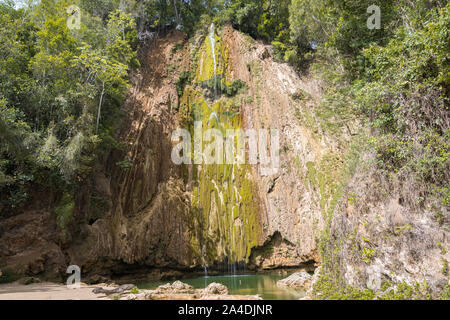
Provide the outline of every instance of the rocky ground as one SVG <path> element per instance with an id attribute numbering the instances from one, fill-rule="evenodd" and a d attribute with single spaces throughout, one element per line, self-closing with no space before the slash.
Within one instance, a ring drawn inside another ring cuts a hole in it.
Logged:
<path id="1" fill-rule="evenodd" d="M 211 283 L 206 289 L 195 289 L 189 285 L 176 280 L 173 284 L 168 283 L 159 287 L 155 290 L 139 290 L 133 285 L 125 285 L 119 286 L 103 284 L 92 286 L 85 284 L 81 284 L 80 288 L 74 289 L 69 289 L 66 285 L 50 283 L 35 283 L 27 284 L 23 281 L 18 281 L 13 283 L 0 285 L 0 300 L 263 300 L 258 296 L 230 295 L 226 286 L 216 283 Z"/>
<path id="2" fill-rule="evenodd" d="M 139 292 L 133 293 L 120 297 L 120 300 L 262 300 L 262 298 L 257 295 L 250 295 L 246 296 L 242 295 L 230 295 L 226 286 L 218 283 L 212 283 L 204 289 L 194 289 L 194 287 L 176 280 L 173 284 L 168 283 L 159 287 L 155 290 L 139 290 Z"/>

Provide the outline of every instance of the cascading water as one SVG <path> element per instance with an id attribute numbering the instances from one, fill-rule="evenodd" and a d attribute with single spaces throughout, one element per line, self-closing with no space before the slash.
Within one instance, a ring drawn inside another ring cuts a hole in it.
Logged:
<path id="1" fill-rule="evenodd" d="M 204 273 L 205 280 L 211 268 L 222 263 L 222 271 L 233 274 L 249 259 L 250 249 L 258 244 L 257 228 L 259 223 L 258 210 L 252 197 L 254 193 L 253 188 L 248 178 L 248 169 L 245 165 L 222 163 L 224 164 L 206 164 L 206 156 L 205 149 L 213 144 L 203 140 L 199 141 L 203 163 L 194 166 L 192 177 L 196 186 L 193 190 L 192 201 L 196 214 L 196 223 L 199 233 L 199 253 Z M 240 130 L 242 125 L 239 113 L 231 110 L 229 100 L 225 97 L 221 97 L 218 89 L 225 85 L 232 85 L 227 81 L 228 61 L 228 51 L 224 44 L 215 33 L 215 25 L 211 24 L 208 35 L 205 40 L 201 52 L 196 76 L 196 80 L 201 83 L 203 89 L 207 88 L 215 94 L 208 100 L 205 92 L 195 88 L 191 88 L 187 90 L 181 100 L 188 107 L 188 111 L 194 116 L 194 121 L 201 124 L 198 130 L 193 127 L 191 131 L 203 134 L 208 130 L 214 130 L 221 133 L 225 136 L 228 130 Z M 222 152 L 222 160 L 226 159 L 225 150 L 217 148 L 216 152 Z"/>
<path id="2" fill-rule="evenodd" d="M 215 35 L 215 27 L 213 23 L 212 23 L 210 27 L 210 31 L 209 38 L 210 39 L 212 55 L 214 67 L 214 99 L 216 98 L 217 92 L 217 67 L 215 47 L 216 42 Z"/>

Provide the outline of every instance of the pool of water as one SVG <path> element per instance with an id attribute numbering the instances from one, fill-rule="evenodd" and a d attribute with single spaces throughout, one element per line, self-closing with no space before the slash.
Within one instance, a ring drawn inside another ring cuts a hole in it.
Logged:
<path id="1" fill-rule="evenodd" d="M 183 279 L 182 282 L 192 285 L 195 289 L 200 289 L 204 288 L 213 282 L 220 283 L 228 287 L 230 295 L 254 295 L 259 294 L 265 300 L 297 300 L 305 296 L 305 292 L 284 288 L 277 287 L 277 281 L 285 278 L 289 275 L 275 275 L 265 274 L 263 275 L 241 275 L 219 276 L 213 276 L 188 279 Z M 139 289 L 146 289 L 151 290 L 155 289 L 160 285 L 168 283 L 170 281 L 160 281 L 156 282 L 138 284 Z"/>

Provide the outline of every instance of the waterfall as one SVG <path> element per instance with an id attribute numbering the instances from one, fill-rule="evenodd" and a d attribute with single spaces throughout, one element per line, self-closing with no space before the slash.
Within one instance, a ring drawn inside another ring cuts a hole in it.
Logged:
<path id="1" fill-rule="evenodd" d="M 207 278 L 208 276 L 207 265 L 205 257 L 206 255 L 206 248 L 204 245 L 202 248 L 203 267 L 204 269 L 204 277 Z"/>
<path id="2" fill-rule="evenodd" d="M 237 274 L 247 258 L 247 251 L 255 236 L 253 233 L 246 234 L 245 223 L 255 220 L 256 209 L 249 195 L 252 191 L 247 180 L 246 169 L 237 163 L 206 164 L 204 149 L 208 142 L 203 140 L 201 152 L 204 163 L 198 165 L 196 172 L 198 183 L 193 199 L 201 221 L 198 225 L 202 228 L 202 243 L 200 243 L 200 262 L 206 279 L 215 267 L 227 274 L 232 276 Z M 215 25 L 211 24 L 207 35 L 204 40 L 201 62 L 198 66 L 198 79 L 202 84 L 206 84 L 208 97 L 203 91 L 198 91 L 198 98 L 193 95 L 195 103 L 190 103 L 197 121 L 202 121 L 201 129 L 213 129 L 225 134 L 230 130 L 240 130 L 241 120 L 237 113 L 231 112 L 225 98 L 217 101 L 223 80 L 226 84 L 227 66 L 227 51 L 222 46 L 224 45 L 215 32 Z M 222 148 L 223 160 L 227 157 L 226 150 Z M 220 261 L 212 259 L 212 253 L 216 254 Z M 210 232 L 214 232 L 214 238 L 210 241 Z M 244 199 L 241 195 L 241 192 L 246 195 Z M 214 95 L 211 102 L 210 95 Z M 194 126 L 194 131 L 198 128 Z M 212 247 L 216 244 L 216 248 Z"/>
<path id="3" fill-rule="evenodd" d="M 214 97 L 216 97 L 217 85 L 217 67 L 215 49 L 216 40 L 215 37 L 215 28 L 213 22 L 210 27 L 210 33 L 209 37 L 211 45 L 212 54 L 214 66 Z"/>

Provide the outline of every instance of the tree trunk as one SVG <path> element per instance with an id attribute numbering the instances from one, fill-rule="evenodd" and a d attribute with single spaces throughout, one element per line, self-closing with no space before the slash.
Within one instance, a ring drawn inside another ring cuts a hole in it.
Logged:
<path id="1" fill-rule="evenodd" d="M 177 8 L 176 4 L 176 0 L 173 0 L 173 3 L 175 11 L 176 16 L 177 26 L 180 25 L 180 21 Z"/>

